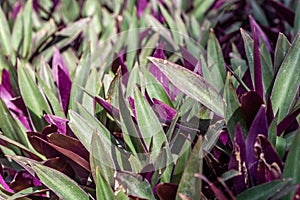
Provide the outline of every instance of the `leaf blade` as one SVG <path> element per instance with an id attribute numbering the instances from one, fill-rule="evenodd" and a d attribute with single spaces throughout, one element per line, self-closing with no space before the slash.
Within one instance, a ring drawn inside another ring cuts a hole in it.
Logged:
<path id="1" fill-rule="evenodd" d="M 37 175 L 46 186 L 48 187 L 61 198 L 67 200 L 79 199 L 88 200 L 89 198 L 88 194 L 83 191 L 78 185 L 77 183 L 72 180 L 62 173 L 49 167 L 44 166 L 40 164 L 35 164 L 34 163 L 33 168 Z"/>
<path id="2" fill-rule="evenodd" d="M 152 57 L 147 58 L 156 65 L 168 78 L 174 85 L 180 89 L 187 95 L 196 100 L 200 102 L 207 107 L 220 116 L 224 118 L 224 102 L 223 98 L 219 95 L 217 91 L 201 77 L 194 73 L 183 68 L 183 67 L 165 60 Z"/>
<path id="3" fill-rule="evenodd" d="M 278 121 L 280 121 L 287 115 L 291 108 L 291 106 L 297 92 L 300 82 L 300 67 L 299 69 L 300 61 L 300 49 L 298 48 L 300 44 L 300 33 L 298 33 L 281 66 L 276 77 L 271 97 L 273 108 L 274 113 L 278 113 Z"/>

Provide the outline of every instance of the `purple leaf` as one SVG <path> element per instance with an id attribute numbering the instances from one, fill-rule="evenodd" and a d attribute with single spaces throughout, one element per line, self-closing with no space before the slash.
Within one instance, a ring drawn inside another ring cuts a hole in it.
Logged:
<path id="1" fill-rule="evenodd" d="M 169 106 L 155 98 L 152 99 L 152 100 L 154 104 L 153 107 L 153 108 L 158 114 L 161 119 L 173 120 L 173 119 L 177 112 L 176 109 L 173 108 Z"/>
<path id="2" fill-rule="evenodd" d="M 249 16 L 251 29 L 252 31 L 252 35 L 253 33 L 254 28 L 256 30 L 256 34 L 258 37 L 258 41 L 260 37 L 261 39 L 262 37 L 262 39 L 265 43 L 269 51 L 272 52 L 273 50 L 270 43 L 268 38 L 261 28 L 260 27 L 256 22 L 252 16 L 251 15 Z"/>
<path id="3" fill-rule="evenodd" d="M 52 62 L 52 66 L 54 78 L 55 81 L 59 92 L 59 98 L 62 108 L 66 114 L 69 102 L 71 88 L 72 85 L 68 69 L 58 49 L 56 48 L 55 47 Z"/>
<path id="4" fill-rule="evenodd" d="M 241 129 L 240 124 L 238 124 L 235 131 L 234 136 L 234 140 L 233 149 L 228 168 L 228 170 L 232 170 L 232 169 L 240 171 L 240 175 L 233 178 L 232 177 L 233 186 L 235 193 L 238 194 L 246 189 L 248 184 L 248 175 L 246 163 L 246 147 L 244 137 L 244 135 Z"/>
<path id="5" fill-rule="evenodd" d="M 29 118 L 28 120 L 27 110 L 22 99 L 20 98 L 14 98 L 12 97 L 10 92 L 8 92 L 6 88 L 1 85 L 0 86 L 0 97 L 4 102 L 10 111 L 10 112 L 14 118 L 18 119 L 24 126 L 28 131 L 31 131 L 32 129 L 30 125 Z"/>
<path id="6" fill-rule="evenodd" d="M 261 184 L 267 182 L 277 179 L 281 178 L 281 177 L 283 166 L 278 154 L 266 137 L 266 136 L 259 134 L 255 143 L 255 149 L 256 155 L 258 159 L 257 178 L 257 184 Z"/>
<path id="7" fill-rule="evenodd" d="M 20 191 L 29 187 L 40 186 L 42 186 L 42 183 L 37 178 L 33 176 L 29 173 L 26 171 L 22 170 L 17 173 L 16 174 L 13 180 L 10 184 L 10 188 L 11 188 L 15 191 Z"/>
<path id="8" fill-rule="evenodd" d="M 144 167 L 143 168 L 139 174 L 150 183 L 152 183 L 152 177 L 154 173 L 155 169 L 153 164 L 148 164 Z"/>
<path id="9" fill-rule="evenodd" d="M 178 190 L 178 185 L 177 185 L 173 183 L 160 183 L 155 187 L 156 189 L 156 193 L 160 200 L 175 200 L 176 198 L 177 188 Z"/>
<path id="10" fill-rule="evenodd" d="M 8 185 L 5 181 L 2 176 L 2 174 L 0 174 L 0 183 L 7 192 L 9 192 L 14 193 L 14 192 Z"/>
<path id="11" fill-rule="evenodd" d="M 244 112 L 245 120 L 246 122 L 248 127 L 250 127 L 258 111 L 263 103 L 263 101 L 261 97 L 258 93 L 254 91 L 250 91 L 242 95 L 241 99 L 241 103 L 243 114 Z"/>
<path id="12" fill-rule="evenodd" d="M 168 78 L 160 71 L 156 65 L 151 62 L 150 66 L 149 71 L 161 84 L 169 96 L 171 100 L 174 100 L 176 97 L 180 92 L 180 90 L 173 85 L 172 88 L 172 90 L 170 90 L 169 85 L 170 84 Z M 162 59 L 166 59 L 164 52 L 164 45 L 161 43 L 159 43 L 159 44 L 153 55 L 153 57 Z"/>
<path id="13" fill-rule="evenodd" d="M 60 0 L 54 0 L 52 1 L 53 5 L 53 10 L 55 10 L 59 4 L 60 2 Z"/>
<path id="14" fill-rule="evenodd" d="M 129 104 L 133 112 L 135 118 L 137 119 L 135 105 L 134 99 L 133 98 L 129 96 L 128 99 Z"/>
<path id="15" fill-rule="evenodd" d="M 16 111 L 18 113 L 22 112 L 21 110 L 16 107 L 14 103 L 11 102 L 12 98 L 13 98 L 12 96 L 3 85 L 0 85 L 0 96 L 1 98 L 9 109 L 12 110 Z"/>
<path id="16" fill-rule="evenodd" d="M 254 43 L 253 47 L 254 71 L 254 82 L 255 90 L 261 97 L 263 100 L 264 92 L 264 91 L 262 79 L 262 68 L 260 58 L 259 40 L 259 36 L 257 28 L 258 27 L 253 18 L 250 15 L 250 21 L 251 27 Z"/>
<path id="17" fill-rule="evenodd" d="M 56 133 L 57 131 L 57 127 L 53 125 L 49 125 L 49 126 L 44 127 L 41 133 L 33 132 L 27 132 L 28 138 L 35 150 L 44 155 L 48 158 L 54 158 L 60 156 L 60 154 L 48 145 L 42 142 L 41 143 L 41 138 L 46 140 L 48 135 L 52 133 Z"/>
<path id="18" fill-rule="evenodd" d="M 164 24 L 165 23 L 165 19 L 163 15 L 163 14 L 158 11 L 157 11 L 152 8 L 151 11 L 151 15 L 157 19 L 160 23 Z M 162 2 L 162 1 L 159 0 L 159 2 L 163 3 Z"/>
<path id="19" fill-rule="evenodd" d="M 250 69 L 248 68 L 245 73 L 242 79 L 242 80 L 250 90 L 251 90 L 255 89 L 253 87 L 251 76 Z M 240 85 L 237 90 L 238 97 L 239 96 L 240 96 L 247 92 L 245 88 L 241 85 Z"/>
<path id="20" fill-rule="evenodd" d="M 48 146 L 53 148 L 54 149 L 58 152 L 64 155 L 70 159 L 72 161 L 73 161 L 86 170 L 88 171 L 92 170 L 90 168 L 89 162 L 80 156 L 76 153 L 70 150 L 59 146 L 55 144 L 53 144 L 41 138 L 39 138 L 35 136 L 32 136 L 40 140 L 42 143 L 43 144 L 48 145 Z"/>
<path id="21" fill-rule="evenodd" d="M 59 171 L 65 174 L 70 177 L 74 177 L 75 173 L 74 171 L 68 162 L 66 158 L 57 157 L 55 158 L 48 159 L 42 164 L 48 167 L 50 167 Z"/>
<path id="22" fill-rule="evenodd" d="M 278 15 L 287 22 L 289 23 L 289 25 L 293 27 L 294 25 L 295 13 L 283 4 L 277 1 L 273 0 L 269 0 L 268 2 L 271 7 L 273 7 Z"/>
<path id="23" fill-rule="evenodd" d="M 59 133 L 63 134 L 64 135 L 68 134 L 67 133 L 67 124 L 69 120 L 64 118 L 59 117 L 54 115 L 49 114 L 45 114 L 44 117 L 44 118 L 49 124 L 54 125 L 57 127 Z"/>
<path id="24" fill-rule="evenodd" d="M 10 96 L 15 96 L 14 92 L 11 85 L 11 81 L 9 73 L 6 69 L 3 69 L 2 72 L 2 79 L 1 86 L 2 86 L 12 95 Z"/>
<path id="25" fill-rule="evenodd" d="M 141 44 L 142 40 L 146 37 L 151 30 L 151 27 L 149 27 L 144 30 L 145 31 L 140 32 L 139 37 L 139 44 Z"/>
<path id="26" fill-rule="evenodd" d="M 33 4 L 33 8 L 35 12 L 38 12 L 39 8 L 39 0 L 33 0 L 32 4 L 33 2 L 32 6 Z"/>
<path id="27" fill-rule="evenodd" d="M 300 108 L 297 109 L 293 112 L 285 117 L 277 126 L 277 133 L 278 137 L 280 135 L 289 128 L 289 126 L 296 122 L 297 124 L 297 118 L 300 113 Z"/>
<path id="28" fill-rule="evenodd" d="M 217 198 L 217 199 L 222 200 L 226 200 L 228 199 L 224 194 L 219 188 L 215 186 L 215 184 L 210 182 L 204 175 L 200 174 L 195 174 L 195 176 L 203 180 L 209 185 L 211 189 L 214 193 Z"/>
<path id="29" fill-rule="evenodd" d="M 114 107 L 109 103 L 102 98 L 97 96 L 94 97 L 94 98 L 96 102 L 100 104 L 110 115 L 118 119 L 120 119 L 120 113 L 118 109 Z"/>
<path id="30" fill-rule="evenodd" d="M 111 68 L 114 73 L 118 73 L 119 67 L 121 70 L 121 75 L 123 76 L 122 79 L 124 80 L 126 78 L 125 82 L 127 85 L 128 78 L 128 70 L 126 65 L 124 61 L 125 57 L 126 54 L 124 50 L 122 50 L 116 55 L 116 59 L 112 62 Z M 125 76 L 126 74 L 127 76 Z"/>
<path id="31" fill-rule="evenodd" d="M 121 66 L 121 70 L 122 76 L 126 75 L 128 72 L 127 66 L 125 64 L 124 59 L 124 55 L 126 54 L 122 53 L 119 53 L 118 58 L 119 66 Z"/>
<path id="32" fill-rule="evenodd" d="M 148 5 L 148 1 L 146 0 L 138 0 L 137 3 L 136 7 L 137 5 L 137 14 L 138 18 L 140 18 L 144 12 Z"/>
<path id="33" fill-rule="evenodd" d="M 248 133 L 248 136 L 246 140 L 247 156 L 246 162 L 248 167 L 250 180 L 251 180 L 253 185 L 257 184 L 256 183 L 257 165 L 257 158 L 255 154 L 255 150 L 254 146 L 257 138 L 260 133 L 266 137 L 267 137 L 268 131 L 268 123 L 266 115 L 266 109 L 265 105 L 261 105 L 261 106 L 255 117 Z"/>
<path id="34" fill-rule="evenodd" d="M 158 69 L 158 67 L 151 62 L 150 64 L 149 71 L 161 84 L 164 88 L 166 92 L 170 95 L 169 85 L 169 81 L 165 75 Z M 153 57 L 158 58 L 164 59 L 166 58 L 164 52 L 164 45 L 160 42 L 158 46 L 153 55 Z"/>
<path id="35" fill-rule="evenodd" d="M 19 0 L 14 4 L 12 12 L 12 16 L 13 20 L 15 20 L 20 11 L 22 7 L 22 2 L 23 1 Z"/>
<path id="36" fill-rule="evenodd" d="M 89 154 L 88 152 L 79 140 L 72 137 L 54 133 L 53 133 L 49 135 L 48 136 L 48 141 L 58 146 L 69 150 L 77 154 L 81 157 L 85 159 L 85 160 L 89 160 Z"/>
<path id="37" fill-rule="evenodd" d="M 188 50 L 183 47 L 180 47 L 180 50 L 183 57 L 184 63 L 184 67 L 192 71 L 194 71 L 196 64 L 197 66 L 198 61 Z"/>
<path id="38" fill-rule="evenodd" d="M 212 9 L 216 9 L 216 10 L 221 7 L 224 3 L 224 0 L 216 0 L 214 4 L 212 5 Z"/>

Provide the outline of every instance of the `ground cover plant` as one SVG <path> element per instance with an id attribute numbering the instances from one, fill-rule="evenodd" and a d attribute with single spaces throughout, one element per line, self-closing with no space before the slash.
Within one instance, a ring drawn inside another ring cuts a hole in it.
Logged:
<path id="1" fill-rule="evenodd" d="M 232 1 L 220 0 L 171 1 L 167 0 L 139 0 L 135 1 L 81 0 L 7 0 L 0 3 L 0 146 L 0 199 L 172 199 L 300 199 L 300 86 L 300 2 L 291 0 Z"/>

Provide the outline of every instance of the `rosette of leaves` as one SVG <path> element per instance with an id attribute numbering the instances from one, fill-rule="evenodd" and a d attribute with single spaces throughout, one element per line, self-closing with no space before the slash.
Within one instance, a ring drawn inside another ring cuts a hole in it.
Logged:
<path id="1" fill-rule="evenodd" d="M 212 1 L 199 1 L 177 4 L 169 2 L 143 1 L 119 4 L 108 1 L 64 1 L 39 1 L 17 2 L 9 1 L 2 3 L 1 16 L 1 49 L 2 73 L 0 111 L 0 144 L 1 150 L 0 197 L 6 199 L 129 199 L 133 198 L 148 199 L 187 199 L 216 198 L 248 199 L 251 192 L 251 198 L 261 199 L 274 198 L 291 198 L 298 194 L 299 144 L 299 58 L 299 35 L 295 36 L 292 44 L 283 34 L 279 35 L 275 51 L 267 49 L 268 37 L 250 16 L 252 36 L 242 30 L 246 55 L 242 58 L 233 44 L 230 66 L 225 63 L 220 44 L 211 29 L 217 22 L 215 10 L 221 11 L 230 7 L 230 3 L 220 8 Z M 130 30 L 114 37 L 108 36 L 125 31 Z M 149 56 L 151 64 L 145 59 Z M 196 38 L 198 42 L 189 38 Z"/>

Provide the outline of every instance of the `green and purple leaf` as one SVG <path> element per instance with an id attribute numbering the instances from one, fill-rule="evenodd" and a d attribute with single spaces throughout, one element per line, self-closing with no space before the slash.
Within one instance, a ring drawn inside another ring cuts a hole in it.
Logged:
<path id="1" fill-rule="evenodd" d="M 52 62 L 53 76 L 57 86 L 59 94 L 59 99 L 64 112 L 66 113 L 68 107 L 71 90 L 72 84 L 70 77 L 70 75 L 67 67 L 58 49 L 56 48 L 55 47 Z"/>
<path id="2" fill-rule="evenodd" d="M 224 100 L 212 86 L 204 80 L 204 78 L 178 65 L 165 60 L 160 59 L 152 57 L 147 58 L 156 65 L 167 77 L 172 83 L 184 93 L 190 97 L 198 101 L 221 117 L 224 117 Z"/>

